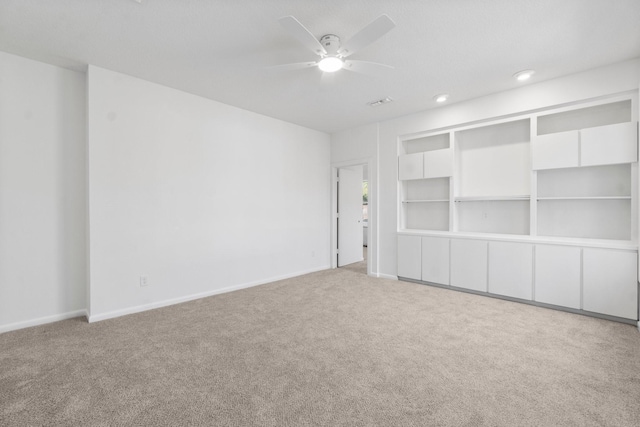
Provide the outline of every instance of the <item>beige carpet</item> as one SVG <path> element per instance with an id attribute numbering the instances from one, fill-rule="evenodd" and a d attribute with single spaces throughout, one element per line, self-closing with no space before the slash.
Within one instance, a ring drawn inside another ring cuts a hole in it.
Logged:
<path id="1" fill-rule="evenodd" d="M 367 247 L 363 247 L 363 261 L 362 261 L 347 265 L 348 266 L 340 267 L 351 271 L 352 271 L 364 274 L 368 274 L 367 271 Z"/>
<path id="2" fill-rule="evenodd" d="M 0 426 L 52 425 L 143 425 L 296 426 L 315 425 L 372 426 L 638 426 L 640 418 L 640 334 L 633 326 L 427 286 L 374 278 L 344 269 L 336 269 L 94 324 L 76 319 L 0 335 Z"/>

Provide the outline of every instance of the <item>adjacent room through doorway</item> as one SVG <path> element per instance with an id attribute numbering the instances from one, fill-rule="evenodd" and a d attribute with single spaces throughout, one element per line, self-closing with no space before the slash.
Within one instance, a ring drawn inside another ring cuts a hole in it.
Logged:
<path id="1" fill-rule="evenodd" d="M 359 272 L 367 275 L 368 216 L 368 168 L 366 164 L 338 168 L 337 215 L 337 266 Z"/>

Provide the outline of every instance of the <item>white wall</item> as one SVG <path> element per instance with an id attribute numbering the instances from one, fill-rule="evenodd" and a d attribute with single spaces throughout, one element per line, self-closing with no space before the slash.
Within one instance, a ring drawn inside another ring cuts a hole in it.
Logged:
<path id="1" fill-rule="evenodd" d="M 0 332 L 81 315 L 86 307 L 85 204 L 85 78 L 83 74 L 0 52 Z"/>
<path id="2" fill-rule="evenodd" d="M 88 75 L 90 270 L 90 320 L 98 320 L 321 269 L 329 267 L 330 205 L 330 135 L 290 124 L 90 65 Z M 148 275 L 149 286 L 139 287 L 140 275 Z"/>
<path id="3" fill-rule="evenodd" d="M 636 59 L 535 84 L 531 84 L 507 91 L 382 122 L 377 124 L 377 133 L 372 133 L 376 126 L 346 130 L 332 135 L 332 163 L 338 163 L 361 157 L 374 155 L 377 171 L 370 171 L 370 179 L 377 173 L 377 190 L 378 194 L 377 217 L 378 273 L 383 276 L 396 276 L 397 196 L 397 136 L 451 127 L 459 124 L 479 122 L 496 117 L 504 117 L 561 104 L 565 104 L 632 90 L 638 90 L 638 75 L 640 75 L 640 60 Z M 378 140 L 377 150 L 373 150 L 371 143 Z"/>

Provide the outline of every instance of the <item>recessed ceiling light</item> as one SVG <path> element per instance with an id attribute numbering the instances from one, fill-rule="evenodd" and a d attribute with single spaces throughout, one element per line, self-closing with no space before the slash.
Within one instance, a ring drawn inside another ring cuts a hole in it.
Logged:
<path id="1" fill-rule="evenodd" d="M 439 103 L 440 103 L 444 102 L 448 100 L 449 96 L 448 94 L 439 94 L 434 97 L 434 100 Z"/>
<path id="2" fill-rule="evenodd" d="M 534 70 L 524 70 L 514 74 L 515 79 L 519 81 L 525 81 L 531 78 L 532 76 L 535 72 Z"/>
<path id="3" fill-rule="evenodd" d="M 327 56 L 321 60 L 318 64 L 318 66 L 322 71 L 327 72 L 335 72 L 343 68 L 344 64 L 343 60 L 337 57 L 331 56 Z"/>

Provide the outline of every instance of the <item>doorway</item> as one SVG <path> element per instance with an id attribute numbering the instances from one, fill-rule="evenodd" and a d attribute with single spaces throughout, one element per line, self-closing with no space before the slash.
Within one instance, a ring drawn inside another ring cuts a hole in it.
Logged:
<path id="1" fill-rule="evenodd" d="M 343 268 L 365 274 L 369 274 L 368 257 L 370 237 L 369 226 L 369 168 L 367 163 L 348 165 L 337 167 L 335 171 L 336 184 L 335 189 L 335 219 L 334 223 L 335 235 L 335 250 L 334 267 Z"/>

